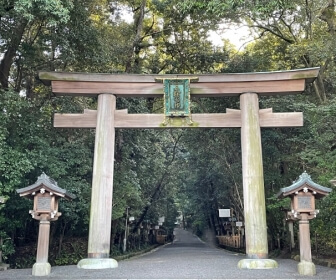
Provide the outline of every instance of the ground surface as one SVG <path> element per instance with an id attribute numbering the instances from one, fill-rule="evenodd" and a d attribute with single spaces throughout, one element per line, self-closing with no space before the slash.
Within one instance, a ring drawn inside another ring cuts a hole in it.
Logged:
<path id="1" fill-rule="evenodd" d="M 35 277 L 31 276 L 31 269 L 19 269 L 4 271 L 0 271 L 0 279 L 65 279 L 152 279 L 336 279 L 336 270 L 328 267 L 316 266 L 317 276 L 308 277 L 300 276 L 297 272 L 297 262 L 289 259 L 278 259 L 279 268 L 266 270 L 254 270 L 238 269 L 237 264 L 244 256 L 223 250 L 211 247 L 203 243 L 196 237 L 190 233 L 181 229 L 176 229 L 176 237 L 173 243 L 160 248 L 155 251 L 142 256 L 119 262 L 119 267 L 114 269 L 92 270 L 79 269 L 75 266 L 65 266 L 53 267 L 51 273 L 48 277 Z"/>

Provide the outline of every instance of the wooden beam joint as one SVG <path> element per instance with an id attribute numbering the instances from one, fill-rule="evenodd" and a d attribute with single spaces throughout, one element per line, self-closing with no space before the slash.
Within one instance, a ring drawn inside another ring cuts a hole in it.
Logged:
<path id="1" fill-rule="evenodd" d="M 240 110 L 232 109 L 227 109 L 226 113 L 200 114 L 192 114 L 192 124 L 183 121 L 183 118 L 172 118 L 170 122 L 166 125 L 163 125 L 164 118 L 164 114 L 128 114 L 127 108 L 126 110 L 115 110 L 115 128 L 193 128 L 197 127 L 202 128 L 214 128 L 237 127 L 241 127 L 241 114 Z M 273 113 L 272 108 L 259 110 L 260 123 L 260 127 L 296 127 L 303 126 L 303 116 L 302 112 L 281 113 Z M 73 128 L 95 128 L 97 120 L 97 111 L 85 109 L 83 114 L 60 114 L 56 113 L 54 116 L 54 127 Z"/>

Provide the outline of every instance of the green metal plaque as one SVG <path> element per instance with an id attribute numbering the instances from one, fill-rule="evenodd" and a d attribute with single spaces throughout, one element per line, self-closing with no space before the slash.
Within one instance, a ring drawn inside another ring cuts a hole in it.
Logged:
<path id="1" fill-rule="evenodd" d="M 198 77 L 182 78 L 184 77 L 176 78 L 159 78 L 155 78 L 155 82 L 163 83 L 164 93 L 164 120 L 162 124 L 163 126 L 170 125 L 176 121 L 180 121 L 186 125 L 191 125 L 193 124 L 191 116 L 190 103 L 190 82 L 198 82 Z"/>
<path id="2" fill-rule="evenodd" d="M 191 113 L 190 112 L 190 79 L 182 79 L 177 78 L 177 79 L 163 79 L 164 91 L 164 101 L 165 117 L 189 117 Z"/>

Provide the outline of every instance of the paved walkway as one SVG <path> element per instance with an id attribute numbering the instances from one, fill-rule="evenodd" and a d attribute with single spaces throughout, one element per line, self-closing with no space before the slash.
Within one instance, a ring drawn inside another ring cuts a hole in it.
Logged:
<path id="1" fill-rule="evenodd" d="M 245 256 L 219 249 L 209 247 L 190 233 L 181 229 L 177 229 L 175 241 L 171 244 L 161 247 L 155 251 L 142 256 L 119 262 L 119 267 L 114 269 L 94 270 L 89 270 L 79 269 L 75 266 L 65 266 L 53 267 L 51 273 L 48 277 L 35 277 L 31 276 L 31 269 L 19 269 L 4 271 L 0 271 L 0 279 L 16 280 L 27 279 L 60 279 L 64 280 L 69 279 L 142 279 L 336 279 L 336 270 L 331 268 L 316 266 L 317 271 L 317 275 L 313 277 L 308 277 L 300 276 L 297 272 L 297 262 L 287 259 L 277 259 L 280 268 L 264 270 L 257 270 L 237 269 L 237 262 Z"/>

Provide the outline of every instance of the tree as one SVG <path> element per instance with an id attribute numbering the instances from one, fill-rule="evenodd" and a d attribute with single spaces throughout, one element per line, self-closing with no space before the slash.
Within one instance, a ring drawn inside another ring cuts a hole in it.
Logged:
<path id="1" fill-rule="evenodd" d="M 28 51 L 29 47 L 34 47 L 35 42 L 40 34 L 42 29 L 47 28 L 61 22 L 67 22 L 69 19 L 69 13 L 72 8 L 72 2 L 59 0 L 55 1 L 48 1 L 47 3 L 40 1 L 29 1 L 23 0 L 11 1 L 11 2 L 2 0 L 0 14 L 0 21 L 2 42 L 0 52 L 4 54 L 0 64 L 0 80 L 2 88 L 8 88 L 11 69 L 15 58 L 20 60 L 20 58 L 24 53 Z M 16 71 L 19 77 L 20 76 L 21 66 L 19 62 Z M 18 90 L 20 90 L 19 84 L 14 87 Z"/>

